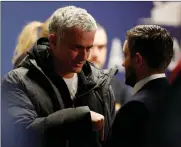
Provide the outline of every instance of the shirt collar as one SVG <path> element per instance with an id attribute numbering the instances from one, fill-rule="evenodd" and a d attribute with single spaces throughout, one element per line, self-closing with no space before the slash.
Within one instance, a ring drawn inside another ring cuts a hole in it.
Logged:
<path id="1" fill-rule="evenodd" d="M 137 93 L 142 87 L 150 81 L 156 79 L 165 77 L 167 76 L 163 73 L 161 74 L 154 74 L 147 77 L 143 79 L 136 83 L 133 89 L 133 94 L 132 92 L 133 95 Z"/>

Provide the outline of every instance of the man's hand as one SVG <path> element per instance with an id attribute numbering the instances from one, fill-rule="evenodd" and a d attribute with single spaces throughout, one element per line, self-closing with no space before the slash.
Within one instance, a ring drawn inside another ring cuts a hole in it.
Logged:
<path id="1" fill-rule="evenodd" d="M 104 116 L 98 113 L 91 111 L 90 111 L 92 123 L 92 127 L 93 131 L 100 132 L 101 141 L 102 140 L 104 140 Z"/>

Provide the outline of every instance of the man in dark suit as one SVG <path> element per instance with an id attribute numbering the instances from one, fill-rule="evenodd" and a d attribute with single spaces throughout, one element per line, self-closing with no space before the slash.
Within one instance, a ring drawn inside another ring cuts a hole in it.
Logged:
<path id="1" fill-rule="evenodd" d="M 159 96 L 170 86 L 165 75 L 165 71 L 171 60 L 173 55 L 173 40 L 168 31 L 160 26 L 152 25 L 138 25 L 128 31 L 126 35 L 126 40 L 124 44 L 124 54 L 125 58 L 122 65 L 124 66 L 125 70 L 125 83 L 133 88 L 133 96 L 128 102 L 124 104 L 118 112 L 112 127 L 112 133 L 110 141 L 107 145 L 113 147 L 117 146 L 124 147 L 140 147 L 145 146 L 146 142 L 146 138 L 148 130 L 148 126 L 150 118 L 155 110 L 155 106 L 159 100 Z"/>
<path id="2" fill-rule="evenodd" d="M 177 72 L 175 70 L 173 71 L 174 77 L 172 80 L 172 84 L 169 89 L 170 90 L 167 90 L 162 98 L 164 101 L 164 103 L 160 103 L 156 105 L 158 110 L 151 122 L 150 124 L 150 128 L 148 140 L 149 140 L 148 144 L 146 147 L 160 146 L 161 147 L 180 147 L 181 145 L 181 138 L 180 140 L 181 134 L 181 86 L 181 72 L 180 67 L 179 69 L 177 65 Z M 178 65 L 181 65 L 181 61 L 180 63 Z"/>

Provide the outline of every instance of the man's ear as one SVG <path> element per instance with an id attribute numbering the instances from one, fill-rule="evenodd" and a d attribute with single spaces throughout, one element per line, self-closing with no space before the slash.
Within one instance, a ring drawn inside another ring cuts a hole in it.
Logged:
<path id="1" fill-rule="evenodd" d="M 50 46 L 55 47 L 56 45 L 56 35 L 54 34 L 50 34 L 49 36 L 49 40 Z"/>
<path id="2" fill-rule="evenodd" d="M 143 65 L 143 57 L 139 54 L 141 53 L 136 53 L 135 59 L 135 63 L 140 67 L 144 66 Z"/>

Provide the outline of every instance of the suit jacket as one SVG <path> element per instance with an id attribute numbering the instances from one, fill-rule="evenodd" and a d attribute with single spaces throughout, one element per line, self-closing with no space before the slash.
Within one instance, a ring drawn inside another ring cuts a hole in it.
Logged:
<path id="1" fill-rule="evenodd" d="M 169 84 L 166 78 L 158 78 L 160 79 L 155 79 L 149 82 L 145 85 L 134 95 L 132 97 L 129 101 L 124 104 L 118 112 L 112 127 L 112 130 L 109 141 L 108 140 L 107 146 L 116 147 L 134 147 L 138 146 L 140 147 L 145 145 L 149 126 L 149 122 L 151 117 L 155 111 L 155 107 L 159 100 L 159 95 L 163 95 L 162 94 L 169 86 Z"/>
<path id="2" fill-rule="evenodd" d="M 161 102 L 157 104 L 157 110 L 150 124 L 149 141 L 147 147 L 159 146 L 160 147 L 180 147 L 181 145 L 181 71 L 176 78 L 173 82 L 173 83 L 168 90 L 167 90 L 162 98 L 162 104 Z"/>

